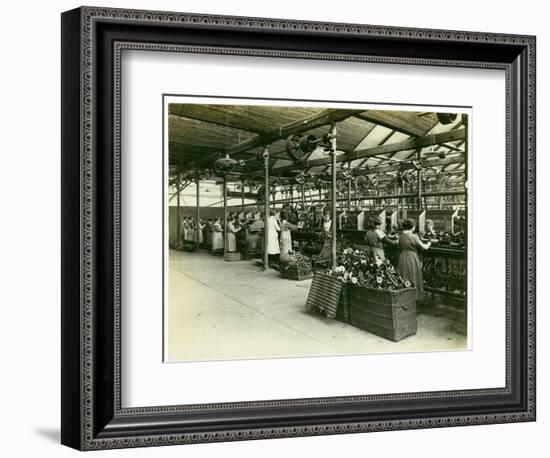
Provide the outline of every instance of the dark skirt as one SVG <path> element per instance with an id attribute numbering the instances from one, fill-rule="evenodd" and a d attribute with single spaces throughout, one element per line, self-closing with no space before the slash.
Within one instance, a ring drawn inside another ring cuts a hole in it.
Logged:
<path id="1" fill-rule="evenodd" d="M 422 264 L 416 252 L 407 250 L 408 251 L 401 251 L 399 258 L 399 272 L 404 279 L 410 281 L 416 287 L 417 293 L 417 298 L 422 298 L 424 289 L 423 285 Z"/>

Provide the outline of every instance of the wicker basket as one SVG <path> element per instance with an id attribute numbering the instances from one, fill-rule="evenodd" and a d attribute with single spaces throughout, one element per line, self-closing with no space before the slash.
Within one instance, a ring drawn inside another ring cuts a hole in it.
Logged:
<path id="1" fill-rule="evenodd" d="M 416 299 L 416 288 L 407 288 L 399 290 L 389 290 L 366 288 L 349 285 L 349 322 L 353 325 L 377 335 L 393 341 L 399 341 L 409 336 L 416 334 L 417 330 Z"/>
<path id="2" fill-rule="evenodd" d="M 343 284 L 340 295 L 339 300 L 338 307 L 335 318 L 340 321 L 345 323 L 349 323 L 350 319 L 349 312 L 349 284 Z"/>
<path id="3" fill-rule="evenodd" d="M 281 272 L 281 276 L 286 279 L 294 280 L 298 281 L 302 281 L 308 279 L 312 279 L 313 275 L 312 271 L 306 272 L 299 272 L 294 270 L 288 269 L 289 270 L 284 270 Z"/>

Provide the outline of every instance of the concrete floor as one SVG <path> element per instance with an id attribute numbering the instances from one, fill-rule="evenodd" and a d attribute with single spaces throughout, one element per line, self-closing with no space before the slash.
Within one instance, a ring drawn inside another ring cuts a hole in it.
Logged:
<path id="1" fill-rule="evenodd" d="M 270 269 L 264 272 L 254 261 L 226 262 L 205 252 L 190 253 L 170 250 L 169 257 L 168 328 L 168 361 L 241 359 L 256 358 L 311 356 L 390 352 L 399 352 L 466 349 L 466 336 L 453 331 L 454 322 L 447 317 L 418 314 L 418 333 L 399 342 L 392 342 L 347 324 L 305 310 L 305 305 L 311 280 L 297 281 L 282 279 L 277 271 Z"/>

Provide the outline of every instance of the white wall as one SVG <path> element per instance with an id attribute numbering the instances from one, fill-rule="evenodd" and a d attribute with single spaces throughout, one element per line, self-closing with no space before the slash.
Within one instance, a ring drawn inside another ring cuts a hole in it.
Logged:
<path id="1" fill-rule="evenodd" d="M 0 249 L 2 276 L 0 282 L 1 307 L 0 332 L 2 363 L 0 371 L 0 450 L 3 456 L 69 456 L 77 453 L 58 445 L 59 428 L 60 240 L 60 172 L 60 12 L 78 6 L 76 1 L 41 2 L 34 1 L 6 2 L 2 5 L 0 95 L 0 182 L 2 203 Z M 549 190 L 549 182 L 542 173 L 550 171 L 549 157 L 550 143 L 544 128 L 550 123 L 549 68 L 550 31 L 544 2 L 535 0 L 487 2 L 464 0 L 459 2 L 427 1 L 360 2 L 356 0 L 340 0 L 336 2 L 281 0 L 270 2 L 228 0 L 131 0 L 99 1 L 91 3 L 104 6 L 346 22 L 528 34 L 538 35 L 538 123 L 541 134 L 538 139 L 539 203 Z M 538 395 L 538 422 L 534 423 L 277 440 L 106 452 L 111 456 L 173 456 L 203 457 L 224 456 L 254 457 L 261 456 L 325 456 L 352 455 L 426 457 L 432 456 L 461 457 L 489 452 L 492 456 L 508 457 L 517 456 L 543 446 L 543 437 L 550 425 L 550 402 L 546 389 L 540 389 Z M 548 312 L 549 296 L 544 281 L 550 273 L 547 262 L 539 264 L 538 387 L 548 386 L 548 360 L 550 316 Z M 548 252 L 548 238 L 543 229 L 539 233 L 539 260 Z M 538 225 L 545 229 L 550 220 L 541 210 Z M 28 202 L 36 204 L 30 214 Z"/>

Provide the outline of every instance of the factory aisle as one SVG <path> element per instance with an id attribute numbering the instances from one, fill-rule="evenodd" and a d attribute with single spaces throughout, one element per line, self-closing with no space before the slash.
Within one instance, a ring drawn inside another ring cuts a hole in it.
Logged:
<path id="1" fill-rule="evenodd" d="M 311 280 L 300 282 L 282 279 L 277 271 L 270 269 L 265 272 L 252 261 L 226 262 L 205 252 L 190 253 L 171 250 L 169 258 L 168 343 L 168 360 L 172 361 L 332 355 L 346 354 L 466 349 L 466 336 L 452 332 L 452 321 L 447 318 L 422 314 L 418 316 L 418 334 L 396 343 L 376 336 L 353 326 L 306 311 L 305 306 Z"/>

